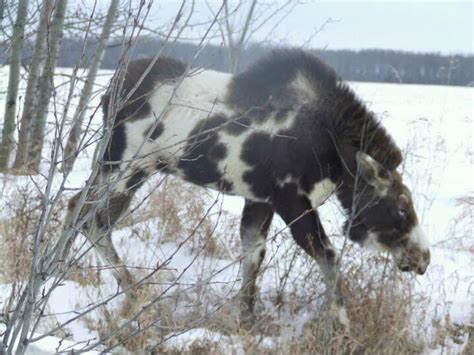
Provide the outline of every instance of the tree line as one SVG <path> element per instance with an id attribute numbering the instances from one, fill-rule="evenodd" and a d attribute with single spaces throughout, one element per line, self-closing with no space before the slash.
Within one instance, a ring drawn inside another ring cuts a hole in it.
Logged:
<path id="1" fill-rule="evenodd" d="M 474 56 L 462 55 L 444 55 L 437 53 L 417 53 L 393 50 L 376 49 L 360 50 L 346 50 L 308 49 L 334 68 L 344 80 L 357 81 L 420 84 L 468 86 L 474 85 Z M 64 38 L 58 55 L 58 67 L 88 66 L 98 44 L 96 40 L 90 40 L 84 45 L 83 40 L 72 38 Z M 224 46 L 208 44 L 201 50 L 199 55 L 194 61 L 195 65 L 211 68 L 220 71 L 229 71 L 232 64 Z M 236 66 L 236 72 L 241 71 L 271 50 L 271 46 L 260 43 L 251 43 L 241 50 L 240 59 Z M 152 57 L 163 47 L 160 39 L 149 37 L 143 37 L 137 41 L 132 58 Z M 176 42 L 168 51 L 168 55 L 186 61 L 191 60 L 197 51 L 198 44 L 186 42 Z M 105 50 L 101 68 L 114 70 L 121 55 L 121 41 L 112 41 Z M 26 43 L 23 54 L 24 64 L 27 66 L 32 56 L 33 44 Z M 82 55 L 90 59 L 78 64 L 78 59 Z"/>
<path id="2" fill-rule="evenodd" d="M 64 131 L 69 133 L 64 146 L 62 167 L 70 172 L 80 150 L 79 143 L 84 133 L 84 119 L 98 70 L 102 68 L 114 70 L 128 60 L 159 55 L 171 56 L 197 66 L 221 71 L 240 72 L 273 49 L 267 42 L 259 43 L 252 42 L 252 35 L 271 17 L 280 13 L 287 14 L 293 5 L 292 1 L 269 12 L 268 5 L 259 4 L 254 0 L 243 2 L 232 11 L 230 4 L 212 10 L 216 17 L 198 25 L 204 28 L 213 26 L 218 29 L 219 33 L 198 42 L 181 37 L 182 29 L 192 25 L 189 21 L 193 12 L 191 6 L 189 16 L 185 16 L 182 8 L 168 30 L 175 33 L 173 38 L 166 35 L 165 27 L 143 30 L 146 17 L 142 14 L 152 5 L 142 1 L 133 12 L 118 0 L 111 0 L 107 11 L 89 13 L 80 7 L 75 9 L 65 0 L 47 0 L 37 3 L 27 0 L 20 0 L 16 2 L 0 1 L 0 33 L 4 39 L 0 44 L 0 65 L 9 65 L 9 81 L 5 91 L 5 110 L 0 148 L 0 172 L 12 171 L 19 174 L 37 172 L 42 156 L 43 144 L 49 106 L 54 93 L 54 78 L 57 67 L 72 67 L 71 88 L 80 80 L 86 83 L 82 88 L 78 105 L 73 113 L 69 115 L 67 103 L 62 116 L 70 122 Z M 306 49 L 314 53 L 334 68 L 343 79 L 353 81 L 455 85 L 465 86 L 474 84 L 474 56 L 411 53 L 391 50 L 334 50 Z M 22 67 L 25 73 L 26 90 L 24 94 L 18 89 Z M 87 77 L 79 79 L 78 68 L 88 68 Z M 217 39 L 223 44 L 215 45 Z"/>

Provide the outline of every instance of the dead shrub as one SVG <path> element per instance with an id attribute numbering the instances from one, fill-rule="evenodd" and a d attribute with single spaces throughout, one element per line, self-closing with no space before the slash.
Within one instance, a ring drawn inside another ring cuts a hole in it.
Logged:
<path id="1" fill-rule="evenodd" d="M 414 294 L 412 282 L 401 276 L 383 256 L 370 256 L 363 267 L 350 266 L 345 273 L 344 282 L 345 295 L 352 295 L 347 298 L 347 306 L 351 323 L 351 336 L 353 340 L 353 346 L 356 351 L 365 353 L 402 354 L 420 353 L 426 340 L 423 327 L 424 313 L 419 313 L 422 305 L 428 302 L 419 295 Z"/>
<path id="2" fill-rule="evenodd" d="M 152 190 L 146 204 L 142 204 L 142 200 L 138 199 L 138 208 L 132 208 L 132 215 L 137 215 L 141 222 L 146 221 L 149 230 L 153 230 L 153 233 L 145 233 L 149 236 L 153 234 L 154 239 L 158 233 L 160 243 L 170 242 L 175 243 L 189 239 L 187 246 L 197 254 L 220 258 L 224 256 L 234 255 L 239 252 L 238 231 L 239 219 L 230 213 L 221 209 L 220 204 L 222 197 L 215 198 L 208 194 L 201 188 L 188 183 L 184 183 L 180 179 L 169 176 L 160 181 L 159 187 Z"/>
<path id="3" fill-rule="evenodd" d="M 185 290 L 177 284 L 166 291 L 171 280 L 166 279 L 169 275 L 157 272 L 148 279 L 146 284 L 139 285 L 134 293 L 133 300 L 125 300 L 120 307 L 106 304 L 100 307 L 97 313 L 84 316 L 84 321 L 89 329 L 97 332 L 104 345 L 116 347 L 117 345 L 132 352 L 142 351 L 152 347 L 163 339 L 171 332 L 181 329 L 187 329 L 190 321 L 188 317 L 183 317 L 183 308 L 192 308 L 194 305 Z"/>

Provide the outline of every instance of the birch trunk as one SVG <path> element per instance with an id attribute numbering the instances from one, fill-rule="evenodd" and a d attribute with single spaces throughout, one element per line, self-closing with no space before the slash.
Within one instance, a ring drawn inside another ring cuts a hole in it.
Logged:
<path id="1" fill-rule="evenodd" d="M 28 150 L 27 159 L 28 170 L 33 171 L 38 171 L 44 140 L 45 129 L 49 103 L 54 85 L 54 75 L 58 52 L 63 33 L 64 20 L 67 6 L 67 0 L 56 0 L 54 13 L 51 25 L 51 32 L 49 35 L 49 45 L 47 48 L 47 55 L 44 67 L 38 82 L 38 88 L 39 92 L 38 103 L 35 108 L 36 115 L 32 122 L 31 144 Z"/>
<path id="2" fill-rule="evenodd" d="M 5 0 L 0 0 L 0 28 L 2 28 L 2 26 L 4 15 L 5 4 Z"/>
<path id="3" fill-rule="evenodd" d="M 231 56 L 229 59 L 230 65 L 230 69 L 231 73 L 236 73 L 241 53 L 247 39 L 247 36 L 249 32 L 249 28 L 252 21 L 254 17 L 254 11 L 258 0 L 252 0 L 249 10 L 247 14 L 244 26 L 243 26 L 241 35 L 236 45 L 232 45 L 230 50 Z"/>
<path id="4" fill-rule="evenodd" d="M 112 0 L 109 7 L 108 11 L 96 49 L 88 73 L 87 78 L 81 93 L 80 100 L 73 117 L 73 124 L 70 132 L 68 138 L 64 153 L 63 170 L 68 172 L 72 170 L 74 163 L 79 152 L 78 148 L 78 144 L 82 131 L 82 127 L 88 103 L 90 99 L 94 83 L 104 55 L 106 43 L 109 38 L 113 24 L 116 18 L 119 2 L 119 0 Z"/>
<path id="5" fill-rule="evenodd" d="M 45 0 L 41 9 L 40 22 L 38 26 L 36 41 L 31 64 L 29 68 L 29 73 L 22 115 L 21 117 L 17 151 L 13 167 L 16 173 L 27 173 L 26 169 L 26 154 L 28 150 L 28 145 L 32 127 L 32 118 L 34 114 L 34 109 L 39 92 L 37 87 L 41 64 L 44 63 L 46 51 L 46 43 L 48 24 L 54 4 L 54 0 Z"/>
<path id="6" fill-rule="evenodd" d="M 15 126 L 15 119 L 17 104 L 17 99 L 20 73 L 21 57 L 22 46 L 23 47 L 25 23 L 27 18 L 28 0 L 19 0 L 16 19 L 14 24 L 10 57 L 9 80 L 8 84 L 2 134 L 2 141 L 0 147 L 0 171 L 4 172 L 8 170 L 9 157 L 13 146 Z"/>

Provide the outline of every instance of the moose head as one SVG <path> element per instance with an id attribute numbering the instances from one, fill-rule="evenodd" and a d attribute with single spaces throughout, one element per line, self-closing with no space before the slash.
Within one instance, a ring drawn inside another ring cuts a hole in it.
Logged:
<path id="1" fill-rule="evenodd" d="M 401 271 L 411 271 L 420 274 L 424 274 L 430 262 L 430 253 L 428 241 L 420 227 L 413 203 L 411 193 L 403 183 L 400 175 L 396 170 L 390 171 L 385 168 L 368 154 L 360 151 L 356 153 L 357 175 L 353 192 L 351 217 L 346 222 L 344 230 L 349 230 L 350 239 L 358 242 L 364 246 L 390 252 Z"/>

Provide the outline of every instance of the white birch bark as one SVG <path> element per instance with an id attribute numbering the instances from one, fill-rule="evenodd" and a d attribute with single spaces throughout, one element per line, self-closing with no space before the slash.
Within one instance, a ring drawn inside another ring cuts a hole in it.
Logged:
<path id="1" fill-rule="evenodd" d="M 5 4 L 5 0 L 0 0 L 0 29 L 2 26 L 4 14 Z"/>
<path id="2" fill-rule="evenodd" d="M 44 67 L 41 75 L 38 81 L 38 93 L 39 91 L 38 103 L 35 107 L 36 114 L 32 123 L 31 144 L 28 150 L 27 157 L 28 170 L 38 171 L 43 146 L 47 114 L 49 103 L 54 87 L 54 73 L 61 40 L 63 33 L 64 21 L 67 5 L 67 0 L 56 0 L 54 13 L 51 25 L 51 30 L 49 36 L 49 46 L 47 46 L 47 55 Z"/>
<path id="3" fill-rule="evenodd" d="M 39 92 L 37 87 L 41 66 L 44 63 L 46 51 L 46 44 L 48 24 L 54 4 L 54 0 L 45 0 L 42 7 L 32 59 L 29 69 L 28 81 L 25 95 L 23 111 L 21 117 L 18 141 L 18 146 L 14 163 L 12 168 L 18 173 L 28 173 L 25 169 L 26 165 L 26 156 L 32 125 L 32 119 L 35 112 L 34 109 Z"/>
<path id="4" fill-rule="evenodd" d="M 13 30 L 13 38 L 11 47 L 10 58 L 9 78 L 5 108 L 2 135 L 2 139 L 0 147 L 0 171 L 4 171 L 8 170 L 9 157 L 13 147 L 15 126 L 16 126 L 15 120 L 20 73 L 21 59 L 21 53 L 23 45 L 26 19 L 27 20 L 28 0 L 19 0 L 18 5 L 16 18 Z"/>

